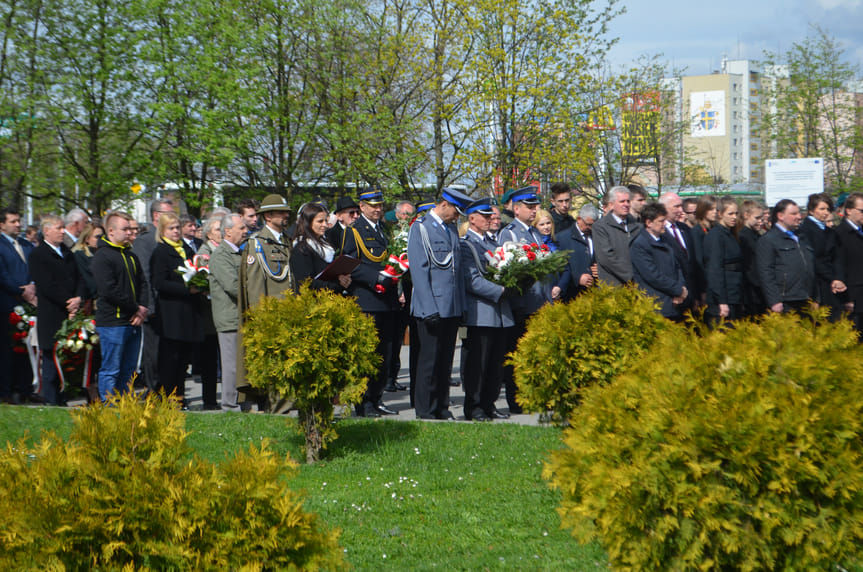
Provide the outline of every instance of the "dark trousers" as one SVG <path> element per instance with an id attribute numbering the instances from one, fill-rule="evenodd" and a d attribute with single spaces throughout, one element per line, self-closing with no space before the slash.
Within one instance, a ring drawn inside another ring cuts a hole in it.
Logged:
<path id="1" fill-rule="evenodd" d="M 143 343 L 141 359 L 141 374 L 148 390 L 154 393 L 161 386 L 159 376 L 159 336 L 157 332 L 153 327 L 150 321 L 143 323 Z"/>
<path id="2" fill-rule="evenodd" d="M 457 332 L 460 318 L 441 318 L 434 327 L 430 327 L 426 320 L 418 319 L 417 324 L 419 347 L 417 359 L 416 382 L 414 401 L 417 418 L 439 418 L 448 409 L 450 384 Z"/>
<path id="3" fill-rule="evenodd" d="M 392 352 L 390 372 L 388 381 L 396 381 L 398 377 L 401 368 L 400 355 L 405 333 L 410 320 L 409 309 L 409 305 L 396 312 L 394 340 L 392 347 Z"/>
<path id="4" fill-rule="evenodd" d="M 506 329 L 502 328 L 482 327 L 469 327 L 462 348 L 465 366 L 463 386 L 465 394 L 464 411 L 466 417 L 471 417 L 480 410 L 485 413 L 489 413 L 495 409 L 495 402 L 499 396 L 501 384 L 501 365 L 504 359 L 506 339 Z"/>
<path id="5" fill-rule="evenodd" d="M 187 364 L 192 348 L 192 344 L 188 342 L 165 339 L 160 337 L 158 350 L 159 356 L 158 373 L 162 389 L 164 389 L 166 395 L 176 394 L 183 404 L 185 401 L 185 381 Z"/>
<path id="6" fill-rule="evenodd" d="M 517 391 L 517 386 L 514 379 L 514 371 L 512 365 L 502 366 L 502 380 L 505 390 L 507 403 L 511 412 L 520 412 L 521 408 L 517 403 L 516 399 Z M 506 329 L 506 341 L 504 355 L 508 354 L 515 351 L 519 340 L 526 333 L 526 317 L 525 320 L 517 321 L 515 325 Z"/>
<path id="7" fill-rule="evenodd" d="M 0 324 L 0 400 L 7 400 L 12 402 L 16 399 L 28 398 L 32 393 L 33 374 L 28 354 L 14 352 L 12 348 L 12 339 L 6 324 Z"/>
<path id="8" fill-rule="evenodd" d="M 392 348 L 395 340 L 397 323 L 397 312 L 376 312 L 368 314 L 374 321 L 378 337 L 377 353 L 382 359 L 376 376 L 369 381 L 363 401 L 365 403 L 379 404 L 382 400 L 384 388 L 390 375 L 392 364 Z"/>
<path id="9" fill-rule="evenodd" d="M 43 349 L 41 352 L 41 385 L 40 394 L 45 404 L 52 405 L 57 405 L 64 401 L 60 391 L 60 376 L 54 361 L 54 353 L 53 348 L 49 349 Z"/>

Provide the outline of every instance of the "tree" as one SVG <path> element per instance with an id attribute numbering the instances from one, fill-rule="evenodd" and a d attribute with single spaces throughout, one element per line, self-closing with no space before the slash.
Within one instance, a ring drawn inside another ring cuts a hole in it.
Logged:
<path id="1" fill-rule="evenodd" d="M 496 176 L 502 186 L 520 185 L 546 173 L 570 172 L 585 162 L 582 153 L 574 154 L 570 139 L 576 135 L 577 118 L 588 109 L 579 95 L 591 89 L 589 62 L 602 58 L 613 42 L 606 37 L 609 22 L 618 12 L 615 0 L 610 0 L 597 8 L 588 0 L 571 1 L 557 0 L 535 4 L 515 0 L 495 1 L 483 0 L 474 4 L 470 14 L 468 33 L 476 35 L 476 47 L 468 73 L 473 79 L 472 96 L 466 110 L 467 118 L 479 127 L 470 136 L 470 149 L 465 158 L 466 166 L 478 184 L 489 188 Z"/>
<path id="2" fill-rule="evenodd" d="M 835 193 L 861 188 L 861 174 L 854 169 L 860 155 L 863 135 L 856 96 L 849 91 L 848 85 L 856 76 L 858 69 L 845 61 L 844 50 L 837 40 L 820 27 L 814 26 L 812 35 L 791 47 L 785 54 L 767 53 L 765 64 L 774 76 L 773 85 L 768 84 L 767 99 L 771 103 L 763 117 L 763 130 L 769 142 L 767 153 L 772 158 L 803 157 L 822 157 L 825 162 L 825 175 Z"/>

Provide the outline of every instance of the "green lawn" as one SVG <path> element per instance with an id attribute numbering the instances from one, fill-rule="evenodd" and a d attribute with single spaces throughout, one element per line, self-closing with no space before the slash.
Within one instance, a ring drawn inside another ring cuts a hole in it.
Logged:
<path id="1" fill-rule="evenodd" d="M 307 509 L 319 513 L 328 525 L 342 530 L 341 542 L 349 562 L 357 570 L 606 570 L 607 560 L 599 545 L 580 546 L 560 526 L 555 509 L 559 498 L 541 478 L 542 464 L 550 450 L 561 446 L 559 429 L 508 424 L 432 423 L 350 419 L 338 422 L 339 439 L 329 448 L 323 461 L 313 466 L 301 465 L 293 484 L 307 494 Z M 265 415 L 188 413 L 189 443 L 201 457 L 217 462 L 236 451 L 267 438 L 275 450 L 301 460 L 301 437 L 293 429 L 293 420 Z M 68 436 L 71 425 L 68 410 L 53 408 L 19 408 L 0 405 L 0 442 L 16 440 L 26 434 L 35 439 L 43 426 Z"/>

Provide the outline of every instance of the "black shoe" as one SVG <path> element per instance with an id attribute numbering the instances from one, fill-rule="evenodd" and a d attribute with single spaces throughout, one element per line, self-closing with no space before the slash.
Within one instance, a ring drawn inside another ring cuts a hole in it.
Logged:
<path id="1" fill-rule="evenodd" d="M 475 409 L 470 416 L 466 415 L 466 419 L 481 422 L 488 422 L 492 421 L 492 417 L 488 415 L 481 409 Z"/>
<path id="2" fill-rule="evenodd" d="M 502 412 L 496 409 L 493 409 L 487 414 L 490 419 L 509 419 L 510 415 Z"/>
<path id="3" fill-rule="evenodd" d="M 460 381 L 451 379 L 449 383 L 451 387 L 456 387 L 460 385 Z"/>
<path id="4" fill-rule="evenodd" d="M 382 415 L 377 409 L 375 405 L 370 402 L 366 402 L 357 407 L 356 411 L 358 416 L 362 417 L 373 418 L 378 418 Z"/>
<path id="5" fill-rule="evenodd" d="M 384 387 L 384 391 L 389 392 L 394 392 L 403 391 L 408 388 L 396 381 L 392 380 Z"/>
<path id="6" fill-rule="evenodd" d="M 521 414 L 524 412 L 523 411 L 522 407 L 516 404 L 510 404 L 509 407 L 510 414 Z"/>
<path id="7" fill-rule="evenodd" d="M 454 415 L 448 410 L 444 410 L 436 415 L 436 418 L 440 420 L 445 420 L 454 421 Z"/>
<path id="8" fill-rule="evenodd" d="M 378 403 L 375 407 L 376 411 L 381 414 L 386 415 L 398 415 L 399 413 L 398 411 L 390 408 L 386 406 L 382 403 Z"/>

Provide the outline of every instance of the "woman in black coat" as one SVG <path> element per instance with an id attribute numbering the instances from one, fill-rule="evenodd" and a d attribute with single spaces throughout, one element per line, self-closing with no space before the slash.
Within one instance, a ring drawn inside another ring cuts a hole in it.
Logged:
<path id="1" fill-rule="evenodd" d="M 844 310 L 843 296 L 847 288 L 845 282 L 845 273 L 840 262 L 838 237 L 833 228 L 826 225 L 833 217 L 834 204 L 832 197 L 824 192 L 808 196 L 807 215 L 798 228 L 798 234 L 806 237 L 814 249 L 816 282 L 815 302 L 830 309 L 830 321 L 838 321 Z"/>
<path id="2" fill-rule="evenodd" d="M 327 242 L 325 235 L 327 228 L 327 211 L 318 204 L 308 203 L 302 207 L 298 217 L 294 236 L 293 249 L 290 260 L 291 269 L 294 279 L 294 289 L 297 293 L 301 285 L 305 282 L 310 280 L 312 289 L 327 289 L 342 293 L 351 283 L 351 275 L 347 274 L 339 276 L 337 281 L 327 281 L 315 279 L 317 275 L 329 265 L 334 259 L 334 247 Z"/>
<path id="3" fill-rule="evenodd" d="M 741 249 L 733 232 L 736 226 L 738 211 L 738 205 L 732 197 L 721 197 L 717 209 L 717 223 L 704 238 L 703 251 L 707 291 L 707 314 L 709 323 L 715 323 L 721 318 L 732 320 L 741 317 L 743 300 L 743 261 Z"/>
<path id="4" fill-rule="evenodd" d="M 159 337 L 159 373 L 160 385 L 167 395 L 175 393 L 185 406 L 185 372 L 195 343 L 203 342 L 203 331 L 200 295 L 196 288 L 187 286 L 177 269 L 184 265 L 185 260 L 193 258 L 194 253 L 181 239 L 179 219 L 172 212 L 160 216 L 157 232 L 157 243 L 150 260 L 150 273 L 153 290 L 156 294 L 156 318 Z"/>
<path id="5" fill-rule="evenodd" d="M 744 200 L 741 205 L 738 218 L 737 235 L 743 259 L 743 317 L 750 317 L 757 316 L 764 313 L 766 306 L 761 290 L 756 261 L 756 245 L 763 229 L 762 219 L 765 210 L 761 204 L 752 200 Z"/>

